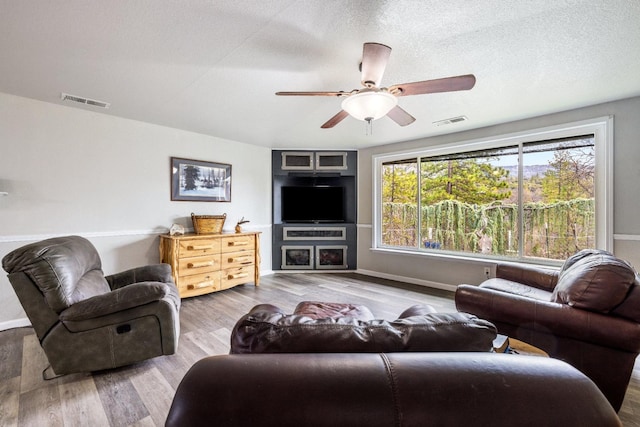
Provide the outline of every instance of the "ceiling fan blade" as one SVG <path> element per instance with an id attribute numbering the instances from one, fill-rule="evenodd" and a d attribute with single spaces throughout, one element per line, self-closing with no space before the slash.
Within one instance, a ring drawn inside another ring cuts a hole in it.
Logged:
<path id="1" fill-rule="evenodd" d="M 336 125 L 349 115 L 346 111 L 342 110 L 339 112 L 320 127 L 324 129 L 335 127 L 334 126 Z"/>
<path id="2" fill-rule="evenodd" d="M 438 79 L 416 82 L 394 85 L 388 88 L 389 92 L 390 92 L 397 96 L 403 96 L 424 94 L 455 91 L 468 90 L 474 87 L 476 80 L 475 76 L 471 74 L 458 76 Z"/>
<path id="3" fill-rule="evenodd" d="M 366 87 L 378 87 L 381 81 L 392 49 L 388 46 L 377 43 L 364 43 L 363 50 L 363 55 L 361 65 L 361 82 Z"/>
<path id="4" fill-rule="evenodd" d="M 405 126 L 413 123 L 416 119 L 402 108 L 397 105 L 387 113 L 387 116 L 397 123 L 397 124 L 401 126 Z"/>
<path id="5" fill-rule="evenodd" d="M 340 91 L 338 92 L 328 92 L 311 91 L 307 92 L 276 92 L 276 95 L 281 96 L 338 96 L 336 97 L 344 96 L 348 96 L 349 92 Z"/>

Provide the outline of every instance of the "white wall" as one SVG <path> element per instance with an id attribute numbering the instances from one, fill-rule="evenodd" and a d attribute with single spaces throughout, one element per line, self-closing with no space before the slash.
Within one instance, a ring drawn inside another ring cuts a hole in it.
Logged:
<path id="1" fill-rule="evenodd" d="M 78 109 L 46 103 L 0 93 L 0 192 L 5 191 L 10 195 L 0 197 L 0 258 L 13 249 L 33 241 L 53 236 L 80 234 L 92 241 L 102 256 L 104 272 L 108 274 L 132 267 L 159 261 L 159 234 L 165 233 L 173 222 L 191 227 L 190 213 L 205 214 L 227 213 L 226 229 L 232 230 L 236 221 L 243 217 L 252 221 L 243 228 L 263 232 L 261 238 L 262 272 L 271 270 L 271 158 L 270 149 Z M 232 199 L 231 203 L 179 202 L 170 200 L 170 156 L 232 164 Z M 0 330 L 29 323 L 6 276 L 0 273 Z"/>
<path id="2" fill-rule="evenodd" d="M 640 195 L 638 188 L 640 177 L 640 96 L 598 105 L 470 131 L 450 134 L 408 142 L 376 147 L 359 151 L 358 208 L 358 270 L 375 275 L 453 290 L 460 283 L 477 284 L 484 279 L 483 266 L 492 266 L 491 262 L 439 258 L 432 256 L 382 253 L 371 251 L 372 233 L 372 156 L 376 154 L 387 154 L 442 144 L 468 141 L 613 115 L 614 121 L 614 197 L 613 216 L 614 244 L 613 252 L 619 257 L 628 260 L 639 270 L 640 266 Z"/>

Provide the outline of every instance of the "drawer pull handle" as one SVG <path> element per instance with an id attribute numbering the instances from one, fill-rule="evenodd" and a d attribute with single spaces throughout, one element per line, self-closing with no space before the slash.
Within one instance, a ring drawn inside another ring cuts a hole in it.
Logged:
<path id="1" fill-rule="evenodd" d="M 212 261 L 207 261 L 205 262 L 192 262 L 187 264 L 187 268 L 191 269 L 194 268 L 198 268 L 209 267 L 214 265 L 214 262 Z"/>
<path id="2" fill-rule="evenodd" d="M 228 263 L 251 263 L 252 259 L 252 257 L 248 256 L 243 256 L 239 257 L 232 257 L 228 258 Z"/>
<path id="3" fill-rule="evenodd" d="M 192 290 L 199 289 L 207 287 L 214 286 L 214 282 L 212 281 L 204 281 L 206 282 L 202 282 L 195 284 L 188 285 L 187 288 L 188 290 Z"/>
<path id="4" fill-rule="evenodd" d="M 241 273 L 237 274 L 229 274 L 227 277 L 228 280 L 243 278 L 247 277 L 250 275 L 247 273 Z"/>
<path id="5" fill-rule="evenodd" d="M 211 246 L 209 245 L 188 245 L 187 248 L 187 250 L 193 251 L 194 250 L 206 250 L 211 249 Z"/>
<path id="6" fill-rule="evenodd" d="M 228 246 L 246 246 L 250 243 L 246 241 L 229 241 L 228 244 Z"/>

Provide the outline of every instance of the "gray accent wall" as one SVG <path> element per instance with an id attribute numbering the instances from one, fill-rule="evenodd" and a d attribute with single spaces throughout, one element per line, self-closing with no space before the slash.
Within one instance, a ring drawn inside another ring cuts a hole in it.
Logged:
<path id="1" fill-rule="evenodd" d="M 492 267 L 494 263 L 473 260 L 402 254 L 376 251 L 372 251 L 372 218 L 373 208 L 372 167 L 374 155 L 407 151 L 426 147 L 474 140 L 609 116 L 613 116 L 614 129 L 613 168 L 614 190 L 613 222 L 614 238 L 614 251 L 616 255 L 631 262 L 636 268 L 640 268 L 640 97 L 636 97 L 607 103 L 469 131 L 376 147 L 359 151 L 358 208 L 358 268 L 363 272 L 381 277 L 396 278 L 411 282 L 453 290 L 460 283 L 478 284 L 484 279 L 484 266 Z M 430 118 L 417 118 L 422 121 Z"/>

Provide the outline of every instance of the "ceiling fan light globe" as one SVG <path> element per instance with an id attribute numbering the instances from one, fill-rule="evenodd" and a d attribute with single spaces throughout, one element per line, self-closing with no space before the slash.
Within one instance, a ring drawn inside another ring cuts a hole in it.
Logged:
<path id="1" fill-rule="evenodd" d="M 376 120 L 387 115 L 388 112 L 396 106 L 398 102 L 397 97 L 385 91 L 362 91 L 344 99 L 341 106 L 343 110 L 356 119 L 365 121 Z"/>

